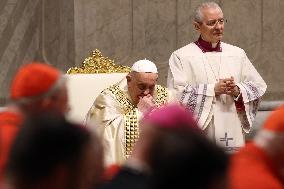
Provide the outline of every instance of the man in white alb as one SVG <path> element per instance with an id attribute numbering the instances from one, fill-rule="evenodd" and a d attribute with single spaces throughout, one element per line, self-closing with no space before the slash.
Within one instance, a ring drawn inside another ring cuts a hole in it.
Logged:
<path id="1" fill-rule="evenodd" d="M 264 93 L 267 87 L 264 81 L 260 75 L 249 60 L 244 50 L 238 47 L 222 42 L 224 26 L 225 22 L 221 8 L 214 2 L 204 2 L 196 9 L 194 17 L 194 27 L 200 34 L 199 39 L 173 52 L 169 60 L 168 83 L 168 88 L 174 90 L 181 103 L 190 109 L 195 115 L 200 127 L 205 131 L 205 133 L 228 152 L 233 152 L 244 145 L 244 133 L 249 133 L 258 108 L 260 100 Z"/>

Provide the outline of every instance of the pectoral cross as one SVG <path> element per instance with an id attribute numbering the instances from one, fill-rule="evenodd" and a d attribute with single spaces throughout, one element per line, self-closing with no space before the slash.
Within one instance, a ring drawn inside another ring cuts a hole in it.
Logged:
<path id="1" fill-rule="evenodd" d="M 225 142 L 226 143 L 226 147 L 230 146 L 229 145 L 229 140 L 233 140 L 232 136 L 231 138 L 228 138 L 228 135 L 226 131 L 225 133 L 225 137 L 224 138 L 220 138 L 221 143 L 222 142 Z"/>

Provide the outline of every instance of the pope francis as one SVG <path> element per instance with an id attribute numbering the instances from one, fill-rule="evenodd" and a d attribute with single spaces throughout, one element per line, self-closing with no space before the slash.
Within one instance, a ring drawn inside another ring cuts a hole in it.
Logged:
<path id="1" fill-rule="evenodd" d="M 122 80 L 116 84 L 102 91 L 93 104 L 87 115 L 87 124 L 99 134 L 103 138 L 105 146 L 105 159 L 107 165 L 114 164 L 120 164 L 124 162 L 124 160 L 128 158 L 132 151 L 132 149 L 139 136 L 139 121 L 143 114 L 144 113 L 160 106 L 168 102 L 172 95 L 169 92 L 166 88 L 156 84 L 158 77 L 158 73 L 156 65 L 147 59 L 135 62 L 131 68 L 131 72 Z"/>

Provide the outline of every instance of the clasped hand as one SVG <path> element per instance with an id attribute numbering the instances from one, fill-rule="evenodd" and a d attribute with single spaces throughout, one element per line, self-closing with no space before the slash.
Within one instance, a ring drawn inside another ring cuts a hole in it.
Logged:
<path id="1" fill-rule="evenodd" d="M 218 96 L 222 94 L 226 94 L 231 96 L 236 97 L 238 96 L 240 92 L 238 87 L 237 86 L 234 81 L 234 78 L 232 77 L 229 78 L 221 79 L 215 84 L 215 89 L 214 87 L 215 93 L 215 95 Z"/>
<path id="2" fill-rule="evenodd" d="M 152 110 L 154 108 L 156 108 L 156 103 L 155 105 L 153 97 L 149 94 L 147 96 L 141 97 L 140 96 L 139 103 L 137 105 L 138 110 L 144 113 L 145 112 Z"/>

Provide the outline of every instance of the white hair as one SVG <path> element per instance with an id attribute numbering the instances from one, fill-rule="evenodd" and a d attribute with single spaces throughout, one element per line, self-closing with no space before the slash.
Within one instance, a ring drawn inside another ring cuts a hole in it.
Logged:
<path id="1" fill-rule="evenodd" d="M 194 21 L 200 23 L 202 22 L 204 14 L 203 16 L 203 14 L 202 10 L 206 8 L 210 8 L 219 9 L 222 13 L 222 10 L 218 4 L 214 2 L 205 2 L 201 4 L 196 8 L 196 9 L 194 13 Z"/>

